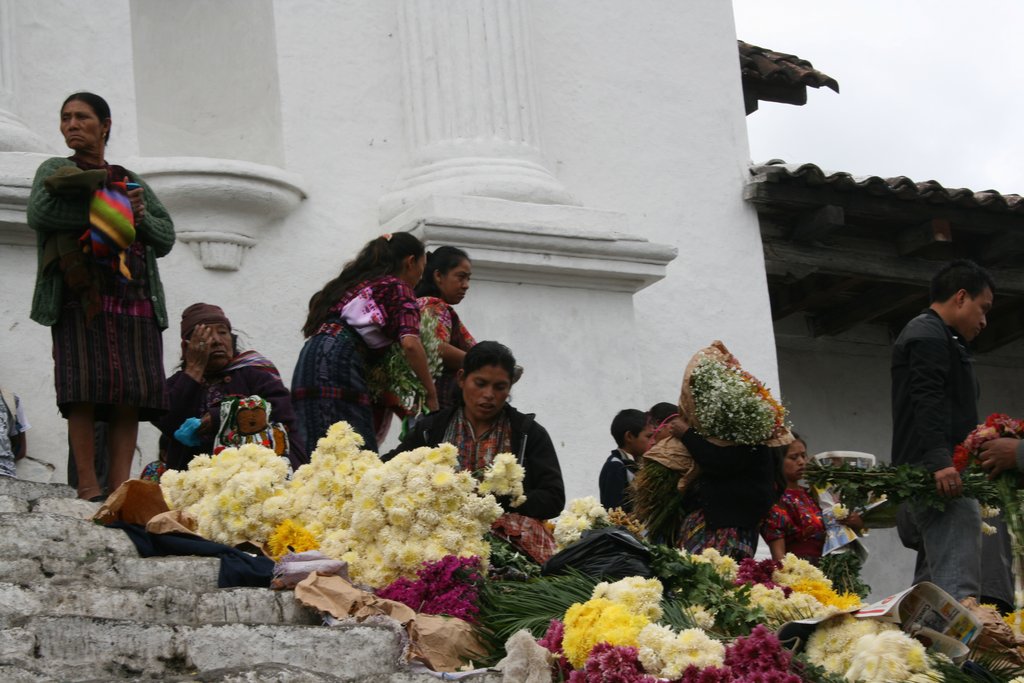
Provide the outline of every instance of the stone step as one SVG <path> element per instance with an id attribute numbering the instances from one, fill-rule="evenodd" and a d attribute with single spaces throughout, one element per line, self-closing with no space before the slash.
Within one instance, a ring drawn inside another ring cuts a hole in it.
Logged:
<path id="1" fill-rule="evenodd" d="M 438 677 L 425 672 L 399 670 L 390 674 L 377 674 L 354 680 L 283 664 L 257 664 L 252 666 L 231 667 L 183 675 L 157 674 L 158 678 L 148 678 L 166 683 L 437 683 Z M 59 683 L 70 680 L 78 680 L 72 667 L 62 666 L 59 674 L 48 673 L 26 660 L 0 660 L 0 681 L 7 683 Z M 503 683 L 503 676 L 499 671 L 468 675 L 460 679 L 469 683 Z M 102 677 L 80 682 L 87 683 L 116 680 L 147 680 L 139 676 L 128 676 L 122 679 L 111 678 L 112 674 L 108 673 Z"/>
<path id="2" fill-rule="evenodd" d="M 25 585 L 0 582 L 0 626 L 15 626 L 32 616 L 81 616 L 138 621 L 150 623 L 192 625 L 232 623 L 253 624 L 292 624 L 317 625 L 323 622 L 316 612 L 304 606 L 296 600 L 292 591 L 274 591 L 263 588 L 231 588 L 199 592 L 159 585 L 146 589 L 132 589 L 97 586 L 67 586 L 49 583 Z"/>
<path id="3" fill-rule="evenodd" d="M 123 531 L 104 527 L 87 521 L 53 513 L 39 513 L 27 514 L 5 513 L 0 515 L 0 558 L 61 558 L 84 562 L 104 553 L 122 556 L 138 556 L 134 545 Z"/>
<path id="4" fill-rule="evenodd" d="M 219 558 L 208 557 L 176 556 L 146 558 L 134 557 L 113 557 L 103 554 L 86 563 L 57 558 L 0 559 L 0 577 L 11 582 L 26 585 L 36 582 L 46 582 L 62 585 L 84 584 L 128 588 L 147 588 L 155 586 L 163 586 L 200 591 L 217 589 L 220 564 Z"/>
<path id="5" fill-rule="evenodd" d="M 87 501 L 76 498 L 66 498 L 40 497 L 30 503 L 30 511 L 34 513 L 46 513 L 62 515 L 86 520 L 91 519 L 100 508 L 101 503 Z"/>
<path id="6" fill-rule="evenodd" d="M 22 499 L 30 502 L 42 498 L 77 498 L 76 490 L 66 485 L 36 482 L 8 477 L 0 477 L 0 496 L 9 496 Z"/>
<path id="7" fill-rule="evenodd" d="M 340 681 L 384 680 L 404 668 L 399 661 L 404 646 L 398 627 L 355 625 L 348 627 L 332 627 L 289 625 L 208 625 L 197 627 L 145 623 L 123 620 L 67 616 L 37 616 L 26 619 L 21 627 L 0 630 L 0 657 L 16 658 L 61 680 L 82 681 L 130 677 L 160 677 L 183 676 L 233 667 L 244 668 L 273 663 L 282 664 L 336 677 Z"/>

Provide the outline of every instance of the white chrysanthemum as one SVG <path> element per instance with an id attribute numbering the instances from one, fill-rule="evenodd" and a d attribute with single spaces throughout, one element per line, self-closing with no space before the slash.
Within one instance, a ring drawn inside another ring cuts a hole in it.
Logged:
<path id="1" fill-rule="evenodd" d="M 980 505 L 981 517 L 984 519 L 990 519 L 999 516 L 1001 511 L 999 507 L 997 507 L 986 505 Z"/>
<path id="2" fill-rule="evenodd" d="M 981 522 L 981 533 L 984 535 L 994 535 L 997 531 L 996 527 L 985 522 Z"/>
<path id="3" fill-rule="evenodd" d="M 836 503 L 832 505 L 832 511 L 834 516 L 837 521 L 841 521 L 847 518 L 850 513 L 848 508 L 840 503 Z"/>
<path id="4" fill-rule="evenodd" d="M 781 586 L 791 586 L 800 580 L 821 581 L 825 582 L 830 589 L 833 583 L 816 567 L 809 562 L 796 556 L 791 553 L 787 553 L 782 560 L 782 567 L 774 571 L 772 581 Z"/>
<path id="5" fill-rule="evenodd" d="M 637 641 L 638 647 L 638 657 L 645 670 L 652 675 L 669 679 L 677 679 L 691 665 L 701 669 L 714 666 L 721 666 L 724 661 L 725 648 L 722 643 L 711 638 L 702 630 L 696 628 L 686 629 L 677 634 L 667 627 L 659 624 L 649 624 L 640 631 Z"/>
<path id="6" fill-rule="evenodd" d="M 825 668 L 832 673 L 841 675 L 849 668 L 853 654 L 853 645 L 864 635 L 874 635 L 885 630 L 894 630 L 896 626 L 872 619 L 860 619 L 844 614 L 820 623 L 807 641 L 806 654 L 811 662 Z"/>
<path id="7" fill-rule="evenodd" d="M 257 444 L 248 444 L 238 448 L 226 449 L 214 456 L 203 455 L 193 459 L 184 472 L 167 472 L 161 481 L 161 488 L 170 508 L 187 510 L 197 521 L 197 532 L 205 538 L 231 545 L 245 541 L 264 542 L 283 519 L 280 506 L 275 501 L 282 493 L 290 468 L 286 459 L 280 457 L 273 451 Z"/>
<path id="8" fill-rule="evenodd" d="M 924 646 L 916 640 L 899 630 L 892 630 L 870 635 L 865 635 L 858 639 L 854 645 L 849 667 L 844 676 L 847 681 L 862 681 L 866 683 L 884 683 L 896 681 L 928 680 L 927 675 L 931 671 Z"/>
<path id="9" fill-rule="evenodd" d="M 658 621 L 662 615 L 661 601 L 663 594 L 663 587 L 660 581 L 655 578 L 647 579 L 637 576 L 623 578 L 613 583 L 603 582 L 597 584 L 590 598 L 604 598 L 620 604 L 632 613 L 641 615 L 652 621 Z"/>
<path id="10" fill-rule="evenodd" d="M 738 572 L 738 565 L 732 557 L 726 555 L 722 555 L 719 551 L 713 548 L 706 548 L 699 553 L 693 554 L 689 556 L 693 561 L 707 563 L 711 564 L 715 571 L 727 581 L 734 581 Z"/>
<path id="11" fill-rule="evenodd" d="M 593 527 L 597 521 L 607 521 L 608 513 L 593 496 L 571 500 L 555 522 L 554 536 L 557 546 L 561 549 L 579 540 L 583 532 Z"/>
<path id="12" fill-rule="evenodd" d="M 511 498 L 511 507 L 518 507 L 526 502 L 523 486 L 525 470 L 517 461 L 515 456 L 511 453 L 499 453 L 484 471 L 483 479 L 478 488 L 480 493 L 491 493 L 497 496 L 507 496 Z"/>

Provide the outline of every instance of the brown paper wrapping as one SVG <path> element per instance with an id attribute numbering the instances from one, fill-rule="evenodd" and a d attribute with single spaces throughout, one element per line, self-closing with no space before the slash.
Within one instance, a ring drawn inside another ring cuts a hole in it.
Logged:
<path id="1" fill-rule="evenodd" d="M 188 534 L 199 536 L 196 531 L 197 527 L 197 523 L 194 517 L 184 510 L 171 510 L 158 514 L 152 517 L 146 525 L 146 531 L 155 534 L 178 533 Z"/>
<path id="2" fill-rule="evenodd" d="M 358 589 L 341 577 L 313 573 L 295 586 L 295 596 L 301 603 L 339 619 L 352 618 L 359 621 L 375 616 L 387 616 L 399 622 L 406 630 L 410 639 L 410 658 L 421 662 L 435 671 L 454 671 L 461 667 L 464 660 L 481 657 L 484 650 L 474 633 L 473 626 L 457 618 L 418 614 L 402 603 L 377 597 L 371 593 Z"/>
<path id="3" fill-rule="evenodd" d="M 1018 666 L 1024 666 L 1024 641 L 1016 635 L 1011 627 L 1005 622 L 997 611 L 979 604 L 975 598 L 969 597 L 960 601 L 982 625 L 981 631 L 972 645 L 975 651 L 1008 657 Z"/>
<path id="4" fill-rule="evenodd" d="M 153 482 L 133 479 L 126 481 L 107 498 L 93 517 L 93 521 L 104 524 L 119 521 L 131 524 L 145 525 L 155 516 L 169 510 L 159 485 Z"/>
<path id="5" fill-rule="evenodd" d="M 356 588 L 346 580 L 338 576 L 325 576 L 314 572 L 295 586 L 295 597 L 304 604 L 339 619 L 354 618 L 361 620 L 371 616 L 382 615 L 391 617 L 404 626 L 417 615 L 414 611 L 402 603 L 381 598 Z"/>

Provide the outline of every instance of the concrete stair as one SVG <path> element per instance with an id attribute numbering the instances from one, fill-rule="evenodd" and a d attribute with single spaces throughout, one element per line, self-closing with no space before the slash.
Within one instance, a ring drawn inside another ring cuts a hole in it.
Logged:
<path id="1" fill-rule="evenodd" d="M 405 635 L 396 624 L 380 623 L 333 627 L 322 626 L 319 615 L 295 601 L 293 592 L 254 588 L 218 589 L 219 561 L 215 558 L 185 557 L 141 558 L 124 532 L 99 526 L 88 521 L 99 505 L 77 500 L 70 487 L 0 478 L 0 682 L 31 683 L 142 680 L 254 683 L 424 683 L 438 679 L 404 665 Z M 475 683 L 498 683 L 502 675 L 490 673 L 469 678 Z"/>

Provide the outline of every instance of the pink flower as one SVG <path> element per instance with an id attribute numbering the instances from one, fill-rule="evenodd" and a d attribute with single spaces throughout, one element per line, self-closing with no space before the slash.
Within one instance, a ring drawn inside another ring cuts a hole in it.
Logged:
<path id="1" fill-rule="evenodd" d="M 479 610 L 478 603 L 478 585 L 482 579 L 480 572 L 480 561 L 478 557 L 461 558 L 450 555 L 434 562 L 425 562 L 417 572 L 418 579 L 414 581 L 402 577 L 376 592 L 380 597 L 401 602 L 417 612 L 428 614 L 442 614 L 474 622 Z"/>
<path id="2" fill-rule="evenodd" d="M 783 648 L 778 638 L 763 625 L 757 625 L 749 636 L 737 638 L 726 650 L 724 663 L 732 672 L 732 680 L 738 683 L 800 683 L 800 677 L 788 671 L 792 656 L 791 652 Z"/>
<path id="3" fill-rule="evenodd" d="M 582 670 L 573 670 L 568 679 L 569 683 L 657 683 L 657 679 L 643 672 L 637 656 L 636 647 L 613 646 L 607 643 L 600 643 L 593 648 Z"/>
<path id="4" fill-rule="evenodd" d="M 557 665 L 563 679 L 568 677 L 572 671 L 572 667 L 565 656 L 562 646 L 562 642 L 564 634 L 564 625 L 562 621 L 553 618 L 550 623 L 548 628 L 544 636 L 537 643 L 559 657 Z"/>

